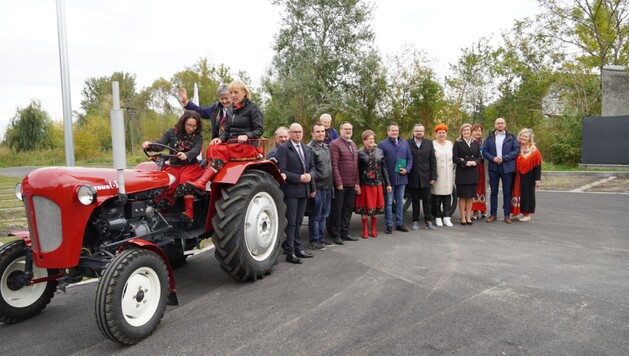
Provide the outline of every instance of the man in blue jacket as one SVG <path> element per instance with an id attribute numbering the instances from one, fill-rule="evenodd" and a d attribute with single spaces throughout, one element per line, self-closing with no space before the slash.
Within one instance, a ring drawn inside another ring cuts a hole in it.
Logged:
<path id="1" fill-rule="evenodd" d="M 387 193 L 385 207 L 386 233 L 391 235 L 393 222 L 392 215 L 392 204 L 395 199 L 396 202 L 396 230 L 408 233 L 408 229 L 403 225 L 404 199 L 405 188 L 408 183 L 408 173 L 411 169 L 413 165 L 413 157 L 408 142 L 399 138 L 399 126 L 395 123 L 390 123 L 387 128 L 387 133 L 388 137 L 379 143 L 378 147 L 383 151 L 392 188 L 392 191 Z"/>
<path id="2" fill-rule="evenodd" d="M 511 203 L 511 195 L 515 170 L 516 170 L 515 161 L 520 152 L 520 147 L 517 138 L 506 130 L 506 121 L 502 118 L 497 118 L 494 125 L 495 130 L 489 133 L 482 155 L 488 160 L 488 168 L 491 192 L 490 215 L 486 221 L 489 223 L 496 221 L 497 217 L 497 205 L 499 181 L 502 180 L 503 196 L 504 222 L 511 223 L 510 213 Z"/>

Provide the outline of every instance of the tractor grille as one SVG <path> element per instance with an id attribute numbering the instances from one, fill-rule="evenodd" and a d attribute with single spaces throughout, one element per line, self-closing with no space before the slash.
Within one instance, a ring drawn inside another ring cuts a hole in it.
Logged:
<path id="1" fill-rule="evenodd" d="M 43 253 L 52 251 L 56 249 L 61 245 L 62 239 L 61 211 L 58 205 L 51 200 L 37 196 L 33 196 L 32 200 L 33 204 L 36 226 L 32 226 L 34 221 L 30 215 L 31 211 L 28 206 L 28 202 L 25 201 L 29 229 L 33 243 L 35 249 Z M 34 234 L 33 228 L 36 228 L 36 234 Z"/>

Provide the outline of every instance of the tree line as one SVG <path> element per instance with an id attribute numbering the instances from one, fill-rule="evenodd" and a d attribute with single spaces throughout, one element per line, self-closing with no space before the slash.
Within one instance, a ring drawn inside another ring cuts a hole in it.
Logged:
<path id="1" fill-rule="evenodd" d="M 271 65 L 258 87 L 252 86 L 254 99 L 264 110 L 265 137 L 271 137 L 275 128 L 297 122 L 307 128 L 323 113 L 331 113 L 337 125 L 344 120 L 351 121 L 357 133 L 365 129 L 374 130 L 380 139 L 384 138 L 387 123 L 397 122 L 403 134 L 410 135 L 413 124 L 421 123 L 429 130 L 441 122 L 450 126 L 450 137 L 454 139 L 462 122 L 481 123 L 490 130 L 496 117 L 505 117 L 511 131 L 526 127 L 535 129 L 537 143 L 548 162 L 578 164 L 581 154 L 581 124 L 583 117 L 599 116 L 601 109 L 601 72 L 604 65 L 627 65 L 629 61 L 629 6 L 627 0 L 538 0 L 540 13 L 533 17 L 515 20 L 513 26 L 496 38 L 481 38 L 462 50 L 457 62 L 450 64 L 449 75 L 439 79 L 425 52 L 411 46 L 402 47 L 397 53 L 382 56 L 375 45 L 372 26 L 374 4 L 363 0 L 271 0 L 282 12 L 282 21 L 273 44 L 275 54 Z M 159 78 L 149 87 L 137 89 L 134 74 L 122 72 L 85 80 L 79 112 L 75 112 L 74 135 L 77 160 L 85 160 L 111 150 L 109 115 L 112 106 L 111 81 L 120 81 L 121 106 L 125 110 L 126 148 L 133 154 L 144 140 L 155 140 L 174 123 L 182 109 L 177 100 L 176 88 L 185 87 L 191 94 L 194 84 L 198 84 L 200 106 L 206 106 L 216 102 L 215 93 L 219 84 L 239 79 L 252 85 L 251 77 L 244 71 L 235 72 L 225 64 L 214 65 L 201 57 L 196 63 L 176 73 L 169 79 Z M 14 151 L 57 150 L 63 155 L 63 124 L 54 122 L 36 100 L 26 107 L 18 109 L 8 128 L 2 145 Z"/>

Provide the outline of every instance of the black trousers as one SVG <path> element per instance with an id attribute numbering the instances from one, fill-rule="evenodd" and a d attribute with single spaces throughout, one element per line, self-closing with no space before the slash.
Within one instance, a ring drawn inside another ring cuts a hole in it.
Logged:
<path id="1" fill-rule="evenodd" d="M 355 204 L 355 186 L 344 186 L 342 190 L 334 189 L 334 198 L 332 199 L 331 210 L 327 220 L 327 228 L 331 239 L 347 237 L 349 234 L 349 227 Z"/>
<path id="2" fill-rule="evenodd" d="M 451 195 L 432 195 L 431 199 L 432 201 L 432 211 L 435 217 L 438 218 L 450 217 L 449 213 L 451 209 Z"/>
<path id="3" fill-rule="evenodd" d="M 411 196 L 412 204 L 412 221 L 418 221 L 420 214 L 420 200 L 422 200 L 422 205 L 424 212 L 424 220 L 426 223 L 433 220 L 431 205 L 431 190 L 430 186 L 425 188 L 409 188 Z"/>
<path id="4" fill-rule="evenodd" d="M 285 197 L 284 201 L 286 205 L 286 211 L 287 225 L 285 230 L 286 238 L 282 245 L 283 250 L 289 254 L 303 249 L 301 242 L 301 237 L 300 232 L 308 198 L 304 197 L 300 198 Z"/>

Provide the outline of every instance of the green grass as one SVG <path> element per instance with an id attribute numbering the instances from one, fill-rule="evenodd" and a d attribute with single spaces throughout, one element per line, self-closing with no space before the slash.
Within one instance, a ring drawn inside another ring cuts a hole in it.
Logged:
<path id="1" fill-rule="evenodd" d="M 563 164 L 556 164 L 547 162 L 543 162 L 542 165 L 542 171 L 576 171 L 583 170 L 576 166 L 569 165 Z"/>
<path id="2" fill-rule="evenodd" d="M 10 230 L 24 230 L 28 229 L 25 214 L 24 207 L 21 201 L 17 200 L 14 193 L 15 185 L 22 180 L 22 178 L 14 177 L 8 177 L 0 176 L 0 242 L 5 243 L 16 239 L 13 237 L 8 237 L 7 234 Z"/>

